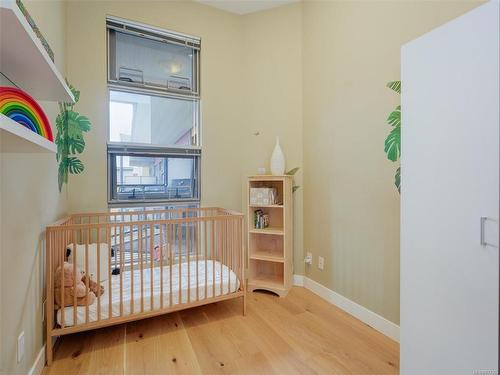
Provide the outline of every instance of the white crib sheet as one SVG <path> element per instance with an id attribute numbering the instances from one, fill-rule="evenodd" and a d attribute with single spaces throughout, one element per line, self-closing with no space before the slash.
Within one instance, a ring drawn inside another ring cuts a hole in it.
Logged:
<path id="1" fill-rule="evenodd" d="M 214 267 L 215 269 L 215 296 L 237 291 L 239 287 L 239 281 L 235 273 L 227 266 L 217 261 L 209 260 L 199 260 L 198 265 L 198 296 L 200 300 L 214 296 Z M 133 313 L 141 313 L 141 276 L 140 269 L 133 268 L 133 297 L 131 279 L 132 271 L 126 271 L 122 273 L 123 312 L 124 316 L 131 314 L 131 302 L 133 298 Z M 143 272 L 143 288 L 144 312 L 160 309 L 161 305 L 160 298 L 160 277 L 161 267 L 153 267 L 153 306 L 151 310 L 151 269 L 144 267 Z M 182 303 L 188 303 L 188 263 L 184 261 L 181 265 L 181 282 L 179 286 L 179 264 L 172 265 L 172 305 L 179 304 L 179 289 Z M 120 317 L 120 275 L 113 275 L 111 280 L 112 290 L 111 299 L 112 309 L 112 317 Z M 163 306 L 167 308 L 170 304 L 170 266 L 163 266 Z M 109 318 L 109 284 L 107 280 L 101 283 L 106 290 L 100 298 L 101 320 Z M 196 262 L 192 260 L 189 264 L 190 278 L 190 302 L 196 301 Z M 88 322 L 98 321 L 98 306 L 97 299 L 93 304 L 88 306 Z M 73 326 L 73 307 L 64 307 L 64 326 Z M 82 324 L 86 322 L 86 306 L 77 306 L 77 324 Z M 61 308 L 57 312 L 57 322 L 62 325 Z M 205 295 L 205 271 L 207 271 L 207 292 Z"/>

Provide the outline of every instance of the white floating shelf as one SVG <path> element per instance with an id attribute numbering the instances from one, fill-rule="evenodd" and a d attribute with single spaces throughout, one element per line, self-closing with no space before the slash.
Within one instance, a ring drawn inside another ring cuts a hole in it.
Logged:
<path id="1" fill-rule="evenodd" d="M 29 24 L 14 0 L 0 0 L 0 71 L 9 79 L 32 96 L 39 100 L 73 102 L 74 98 L 67 84 Z"/>
<path id="2" fill-rule="evenodd" d="M 26 128 L 22 125 L 1 114 L 0 115 L 1 151 L 3 153 L 55 153 L 57 149 L 55 144 L 34 132 Z"/>

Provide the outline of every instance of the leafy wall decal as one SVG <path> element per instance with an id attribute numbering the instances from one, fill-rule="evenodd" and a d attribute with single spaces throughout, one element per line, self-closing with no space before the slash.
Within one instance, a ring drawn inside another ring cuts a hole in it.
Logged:
<path id="1" fill-rule="evenodd" d="M 285 173 L 287 175 L 293 176 L 297 173 L 300 168 L 301 167 L 296 167 L 292 169 Z M 292 192 L 293 193 L 299 189 L 301 187 L 294 184 L 293 183 Z"/>
<path id="2" fill-rule="evenodd" d="M 396 162 L 401 156 L 401 105 L 398 105 L 389 115 L 386 122 L 393 128 L 390 132 L 385 141 L 384 150 L 387 154 L 387 158 L 393 162 Z M 387 87 L 399 94 L 401 94 L 401 81 L 392 81 L 387 83 Z M 401 167 L 399 166 L 396 171 L 394 184 L 400 193 L 401 182 L 400 175 Z"/>
<path id="3" fill-rule="evenodd" d="M 60 112 L 56 119 L 56 125 L 57 133 L 55 141 L 57 148 L 56 160 L 59 162 L 58 171 L 58 185 L 60 192 L 64 183 L 68 183 L 68 174 L 81 174 L 84 170 L 84 165 L 80 158 L 74 155 L 83 153 L 85 146 L 84 133 L 89 132 L 91 128 L 91 123 L 88 118 L 74 111 L 74 107 L 79 100 L 81 92 L 68 83 L 69 87 L 72 92 L 75 99 L 75 103 L 63 102 L 59 102 L 59 106 Z"/>

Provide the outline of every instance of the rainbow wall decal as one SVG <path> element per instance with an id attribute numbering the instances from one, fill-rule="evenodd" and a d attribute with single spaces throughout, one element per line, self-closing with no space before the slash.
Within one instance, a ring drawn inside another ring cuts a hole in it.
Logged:
<path id="1" fill-rule="evenodd" d="M 19 123 L 25 127 L 42 136 L 50 141 L 53 141 L 53 137 L 49 121 L 39 104 L 29 95 L 24 91 L 14 87 L 4 87 L 0 86 L 0 113 Z"/>

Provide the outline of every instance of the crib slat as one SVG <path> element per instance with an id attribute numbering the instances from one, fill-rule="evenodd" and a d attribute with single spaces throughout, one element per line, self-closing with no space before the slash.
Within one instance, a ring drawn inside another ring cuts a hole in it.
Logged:
<path id="1" fill-rule="evenodd" d="M 153 250 L 154 244 L 154 225 L 153 221 L 150 225 L 150 310 L 152 311 L 154 308 L 154 272 L 153 268 L 154 262 L 154 248 Z"/>
<path id="2" fill-rule="evenodd" d="M 179 251 L 178 258 L 178 264 L 179 284 L 179 289 L 178 304 L 182 304 L 182 266 L 181 262 L 182 254 L 182 225 L 180 222 L 178 225 L 178 253 Z"/>
<path id="3" fill-rule="evenodd" d="M 200 223 L 199 221 L 195 221 L 196 229 L 195 235 L 196 251 L 196 301 L 200 300 L 199 299 L 199 249 L 200 251 L 199 242 L 199 235 Z"/>
<path id="4" fill-rule="evenodd" d="M 238 262 L 237 253 L 239 248 L 238 237 L 239 237 L 238 226 L 239 221 L 235 219 L 234 224 L 234 239 L 232 253 L 233 251 L 233 264 L 231 270 L 233 270 L 235 274 L 235 281 L 234 279 L 235 285 L 235 290 L 233 291 L 237 291 L 238 279 L 238 265 L 237 267 Z"/>
<path id="5" fill-rule="evenodd" d="M 124 230 L 123 225 L 119 225 L 119 244 L 120 252 L 119 250 L 120 258 L 119 260 L 120 270 L 119 276 L 120 280 L 120 316 L 123 316 L 123 282 L 124 260 L 124 245 L 123 234 Z"/>
<path id="6" fill-rule="evenodd" d="M 212 297 L 215 297 L 215 287 L 216 283 L 215 270 L 215 262 L 216 258 L 215 253 L 215 220 L 212 220 L 211 233 L 211 242 L 212 268 L 212 274 L 213 272 L 212 279 Z"/>
<path id="7" fill-rule="evenodd" d="M 204 241 L 204 256 L 205 268 L 204 275 L 205 273 L 204 288 L 204 298 L 206 299 L 208 296 L 207 277 L 208 273 L 207 264 L 207 245 L 208 247 L 207 238 L 207 222 L 205 221 L 203 222 L 204 230 L 204 235 L 203 233 Z"/>
<path id="8" fill-rule="evenodd" d="M 107 271 L 108 275 L 108 299 L 109 297 L 108 306 L 108 319 L 112 319 L 112 275 L 111 271 L 112 265 L 112 256 L 111 233 L 111 227 L 109 223 L 106 227 L 106 239 L 108 246 L 108 267 Z M 116 252 L 115 255 L 116 257 Z"/>
<path id="9" fill-rule="evenodd" d="M 239 290 L 238 289 L 238 284 L 240 272 L 239 271 L 239 258 L 238 254 L 240 251 L 240 237 L 239 226 L 240 222 L 237 218 L 235 221 L 235 233 L 234 254 L 234 271 L 236 275 L 235 286 L 235 291 Z"/>
<path id="10" fill-rule="evenodd" d="M 172 272 L 173 254 L 173 250 L 175 238 L 174 232 L 175 228 L 175 227 L 174 223 L 169 226 L 169 236 L 170 240 L 168 245 L 169 251 L 169 306 L 171 307 L 173 303 L 172 280 Z"/>
<path id="11" fill-rule="evenodd" d="M 220 263 L 220 295 L 224 294 L 223 293 L 223 280 L 224 282 L 223 275 L 223 263 L 224 263 L 223 259 L 225 252 L 225 247 L 224 249 L 225 244 L 224 231 L 226 221 L 220 223 L 219 237 L 220 245 L 219 243 L 220 251 L 219 261 Z"/>
<path id="12" fill-rule="evenodd" d="M 233 222 L 232 220 L 228 222 L 229 231 L 228 232 L 229 247 L 228 250 L 228 264 L 226 264 L 228 267 L 228 286 L 227 293 L 229 294 L 231 290 L 231 272 L 233 264 L 232 260 L 233 248 Z"/>
<path id="13" fill-rule="evenodd" d="M 84 232 L 82 228 L 79 233 L 79 239 L 81 242 L 83 246 L 84 244 L 84 236 L 83 234 Z M 80 219 L 80 224 L 83 224 L 84 222 L 84 217 L 83 215 Z"/>
<path id="14" fill-rule="evenodd" d="M 65 319 L 64 308 L 65 304 L 64 297 L 64 272 L 62 268 L 63 268 L 64 264 L 64 255 L 62 250 L 61 252 L 62 241 L 61 237 L 61 233 L 59 230 L 57 233 L 56 231 L 56 236 L 58 255 L 59 260 L 58 261 L 61 268 L 61 306 L 60 305 L 61 311 L 61 326 L 64 327 L 65 325 Z"/>
<path id="15" fill-rule="evenodd" d="M 244 247 L 243 228 L 244 222 L 242 218 L 238 222 L 238 230 L 239 234 L 238 245 L 239 272 L 240 278 L 240 289 L 245 291 L 246 280 L 245 279 L 245 269 L 246 263 L 244 255 Z M 244 298 L 244 310 L 246 310 L 246 298 Z"/>
<path id="16" fill-rule="evenodd" d="M 77 257 L 76 236 L 76 231 L 74 231 L 75 237 L 73 240 L 72 258 L 73 266 L 73 288 L 76 288 L 76 274 L 77 260 L 76 262 Z M 77 297 L 75 292 L 73 295 L 73 324 L 76 325 L 77 323 Z"/>
<path id="17" fill-rule="evenodd" d="M 232 271 L 233 269 L 235 278 L 234 283 L 235 283 L 235 287 L 234 291 L 237 291 L 238 278 L 237 263 L 237 252 L 239 248 L 238 243 L 238 219 L 233 222 L 234 231 L 233 244 L 232 252 L 233 260 L 231 269 Z"/>
<path id="18" fill-rule="evenodd" d="M 190 239 L 191 235 L 190 230 L 190 222 L 186 223 L 186 241 L 187 265 L 187 277 L 188 281 L 187 298 L 187 303 L 190 303 L 190 265 L 191 267 L 190 258 L 190 247 L 191 243 Z"/>
<path id="19" fill-rule="evenodd" d="M 54 326 L 54 320 L 53 316 L 54 310 L 54 300 L 55 296 L 53 290 L 54 290 L 53 277 L 54 268 L 52 262 L 53 238 L 53 232 L 47 228 L 46 233 L 45 251 L 46 261 L 45 266 L 46 288 L 46 311 L 47 315 L 46 328 L 46 337 L 51 337 L 51 333 Z M 49 365 L 52 360 L 52 350 L 47 351 L 48 356 L 47 360 Z"/>
<path id="20" fill-rule="evenodd" d="M 227 225 L 228 229 L 227 237 L 228 237 L 227 261 L 226 267 L 227 266 L 228 271 L 228 281 L 227 294 L 229 294 L 231 289 L 230 286 L 231 286 L 230 281 L 231 281 L 232 251 L 232 238 L 233 234 L 232 227 L 232 220 L 229 220 Z"/>
<path id="21" fill-rule="evenodd" d="M 164 245 L 163 240 L 163 224 L 159 224 L 159 234 L 160 238 L 159 243 L 160 249 L 159 247 L 160 253 L 160 309 L 163 309 L 163 302 L 164 304 L 163 297 L 163 255 L 164 257 L 163 248 Z"/>
<path id="22" fill-rule="evenodd" d="M 236 284 L 236 288 L 239 281 L 241 287 L 241 279 L 242 281 L 240 270 L 240 256 L 242 245 L 242 240 L 240 234 L 241 229 L 240 227 L 241 225 L 240 220 L 236 220 L 236 224 L 237 234 L 235 248 L 236 267 L 235 270 L 237 279 L 235 280 Z"/>
<path id="23" fill-rule="evenodd" d="M 97 285 L 99 289 L 101 285 L 100 271 L 101 255 L 100 257 L 101 252 L 100 243 L 100 228 L 98 228 L 97 231 L 96 239 L 97 243 Z M 100 321 L 101 319 L 101 305 L 100 296 L 97 296 L 97 320 Z"/>
<path id="24" fill-rule="evenodd" d="M 144 312 L 144 297 L 143 292 L 144 294 L 143 283 L 143 251 L 142 253 L 143 247 L 142 235 L 143 227 L 141 223 L 138 227 L 139 231 L 138 234 L 139 238 L 139 246 L 140 266 L 140 275 L 141 295 L 141 312 Z"/>
<path id="25" fill-rule="evenodd" d="M 89 260 L 88 251 L 89 239 L 90 233 L 90 229 L 88 229 L 85 233 L 85 273 L 87 280 L 88 281 L 89 281 L 90 276 L 88 270 L 88 258 Z M 89 305 L 88 301 L 89 287 L 89 282 L 88 282 L 86 284 L 86 299 L 85 310 L 85 322 L 88 323 L 89 321 Z M 89 220 L 90 222 L 90 218 L 89 216 Z"/>
<path id="26" fill-rule="evenodd" d="M 203 291 L 203 298 L 208 298 L 207 273 L 208 273 L 207 266 L 208 261 L 207 252 L 208 252 L 207 245 L 208 247 L 207 240 L 208 235 L 207 228 L 207 223 L 205 220 L 203 223 L 203 250 L 204 254 L 203 259 L 205 263 L 205 288 Z"/>
<path id="27" fill-rule="evenodd" d="M 130 274 L 131 294 L 130 309 L 130 313 L 134 315 L 134 248 L 133 250 L 134 236 L 133 225 L 131 225 L 130 228 L 130 241 L 129 239 L 130 247 L 130 259 L 131 257 L 130 266 L 131 269 Z M 130 221 L 132 221 L 132 215 L 130 215 Z"/>

